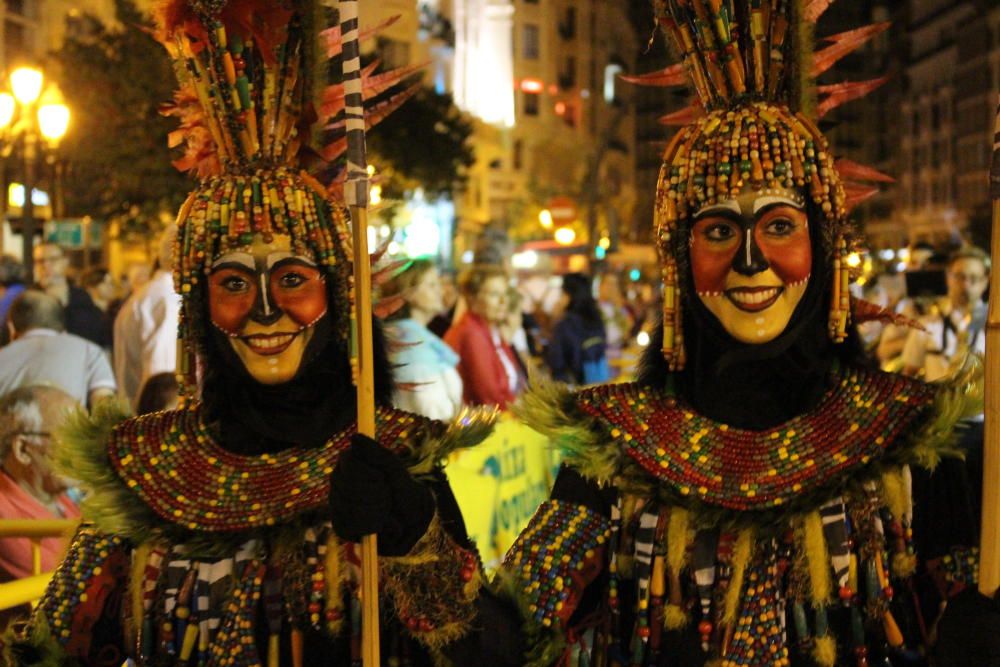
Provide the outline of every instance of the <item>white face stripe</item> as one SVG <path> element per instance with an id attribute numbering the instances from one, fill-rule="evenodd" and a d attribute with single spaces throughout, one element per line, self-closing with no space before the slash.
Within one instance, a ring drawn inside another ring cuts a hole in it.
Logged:
<path id="1" fill-rule="evenodd" d="M 707 205 L 695 213 L 695 219 L 703 215 L 715 212 L 734 212 L 740 216 L 742 212 L 738 201 L 734 199 L 730 199 Z"/>
<path id="2" fill-rule="evenodd" d="M 259 273 L 260 291 L 264 315 L 269 317 L 271 314 L 271 309 L 268 298 L 267 279 L 267 274 L 263 273 Z"/>
<path id="3" fill-rule="evenodd" d="M 746 241 L 744 245 L 745 245 L 745 262 L 748 267 L 752 264 L 752 236 L 753 230 L 749 228 L 745 230 Z"/>
<path id="4" fill-rule="evenodd" d="M 278 252 L 269 253 L 266 258 L 266 265 L 269 270 L 276 264 L 281 261 L 288 258 L 294 258 L 302 262 L 315 267 L 316 263 L 308 257 L 290 252 L 286 251 L 280 251 Z"/>
<path id="5" fill-rule="evenodd" d="M 756 214 L 765 207 L 775 204 L 780 204 L 790 206 L 801 211 L 803 207 L 800 201 L 795 200 L 788 197 L 782 196 L 767 195 L 756 198 L 753 204 L 753 213 Z"/>
<path id="6" fill-rule="evenodd" d="M 235 263 L 246 267 L 248 270 L 253 271 L 257 268 L 252 254 L 241 252 L 232 252 L 222 255 L 212 262 L 212 269 L 224 263 Z"/>

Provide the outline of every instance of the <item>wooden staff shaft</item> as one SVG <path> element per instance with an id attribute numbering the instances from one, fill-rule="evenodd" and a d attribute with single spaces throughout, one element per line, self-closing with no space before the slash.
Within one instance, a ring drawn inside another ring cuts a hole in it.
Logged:
<path id="1" fill-rule="evenodd" d="M 371 275 L 367 239 L 368 176 L 366 156 L 364 104 L 359 45 L 358 0 L 338 0 L 341 28 L 345 111 L 347 174 L 345 197 L 351 211 L 353 242 L 355 330 L 354 334 L 355 356 L 358 365 L 356 375 L 357 391 L 358 433 L 375 438 L 375 412 L 374 391 Z M 364 667 L 380 667 L 380 647 L 378 589 L 377 543 L 375 534 L 362 537 L 361 549 L 362 563 L 362 657 Z"/>
<path id="2" fill-rule="evenodd" d="M 356 305 L 357 347 L 358 372 L 357 377 L 358 432 L 369 437 L 375 438 L 375 415 L 372 331 L 371 274 L 368 258 L 367 233 L 367 209 L 363 207 L 351 207 L 355 256 L 354 267 L 354 289 Z M 364 667 L 376 667 L 380 666 L 377 546 L 376 535 L 363 536 L 361 545 L 362 559 L 362 656 Z"/>
<path id="3" fill-rule="evenodd" d="M 985 377 L 985 419 L 983 451 L 983 494 L 980 551 L 979 588 L 984 595 L 992 597 L 1000 587 L 1000 268 L 994 267 L 991 273 L 988 317 L 986 330 Z M 1000 199 L 994 198 L 993 205 L 991 256 L 995 259 L 1000 257 Z M 998 133 L 1000 133 L 1000 114 L 998 114 Z"/>

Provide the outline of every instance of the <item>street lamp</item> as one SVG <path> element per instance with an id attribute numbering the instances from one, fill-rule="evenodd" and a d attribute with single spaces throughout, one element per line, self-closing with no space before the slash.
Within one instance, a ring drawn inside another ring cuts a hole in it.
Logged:
<path id="1" fill-rule="evenodd" d="M 23 261 L 29 281 L 33 281 L 33 246 L 35 227 L 33 193 L 36 177 L 35 173 L 39 142 L 43 141 L 53 150 L 67 131 L 70 120 L 70 113 L 54 83 L 46 89 L 43 71 L 29 67 L 19 67 L 8 74 L 10 92 L 0 90 L 0 139 L 7 144 L 13 144 L 20 139 L 22 143 L 24 201 L 22 207 L 22 219 Z"/>

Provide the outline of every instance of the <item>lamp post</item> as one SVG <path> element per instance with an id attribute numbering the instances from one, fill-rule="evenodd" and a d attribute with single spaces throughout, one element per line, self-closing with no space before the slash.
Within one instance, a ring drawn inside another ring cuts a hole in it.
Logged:
<path id="1" fill-rule="evenodd" d="M 11 72 L 8 78 L 10 91 L 0 91 L 0 135 L 4 143 L 12 144 L 20 140 L 22 151 L 24 200 L 22 206 L 22 258 L 29 281 L 34 281 L 33 262 L 33 244 L 36 227 L 34 213 L 33 191 L 36 183 L 36 165 L 41 143 L 53 150 L 67 131 L 70 119 L 70 112 L 54 84 L 45 88 L 44 74 L 39 70 L 29 67 L 19 67 Z"/>

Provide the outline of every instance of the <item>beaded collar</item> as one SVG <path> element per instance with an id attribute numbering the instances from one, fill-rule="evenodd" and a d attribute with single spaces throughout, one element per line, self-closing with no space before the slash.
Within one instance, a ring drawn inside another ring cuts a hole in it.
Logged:
<path id="1" fill-rule="evenodd" d="M 658 481 L 683 496 L 698 498 L 708 504 L 736 510 L 768 509 L 783 505 L 836 479 L 845 479 L 880 457 L 902 436 L 906 435 L 928 410 L 934 397 L 935 387 L 903 376 L 855 368 L 834 371 L 833 384 L 814 410 L 770 429 L 757 431 L 733 428 L 698 414 L 680 399 L 663 392 L 633 384 L 606 385 L 584 390 L 577 395 L 577 407 L 598 421 L 625 453 Z"/>
<path id="2" fill-rule="evenodd" d="M 161 518 L 192 530 L 219 532 L 236 531 L 283 524 L 299 514 L 323 507 L 328 501 L 329 477 L 341 452 L 348 447 L 357 426 L 353 424 L 333 436 L 324 446 L 317 448 L 293 447 L 274 454 L 247 456 L 231 453 L 215 442 L 203 422 L 200 403 L 194 403 L 181 410 L 156 413 L 126 420 L 115 427 L 108 445 L 108 453 L 113 468 L 122 481 Z M 443 426 L 422 417 L 380 406 L 376 412 L 377 439 L 384 446 L 396 452 L 408 451 L 412 443 L 443 430 Z"/>

